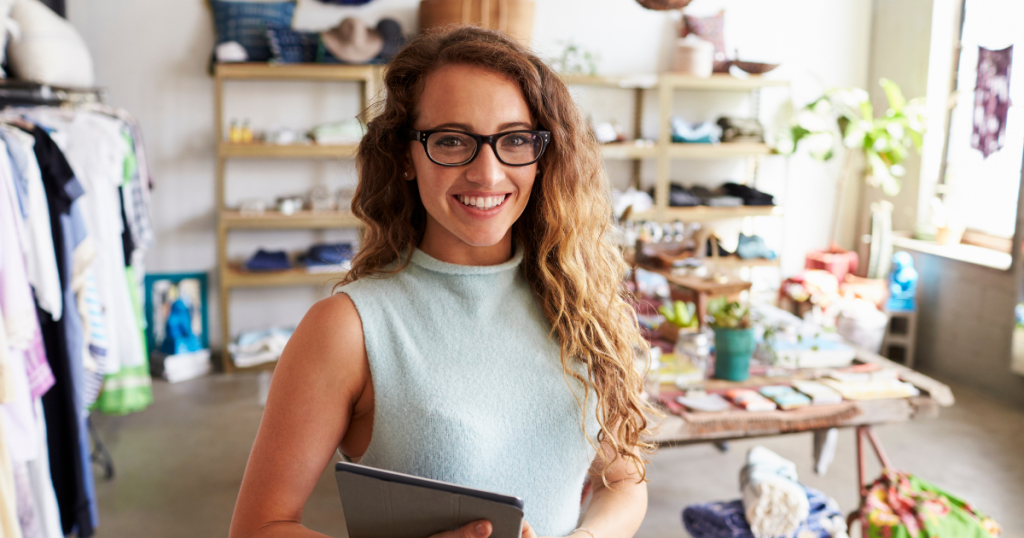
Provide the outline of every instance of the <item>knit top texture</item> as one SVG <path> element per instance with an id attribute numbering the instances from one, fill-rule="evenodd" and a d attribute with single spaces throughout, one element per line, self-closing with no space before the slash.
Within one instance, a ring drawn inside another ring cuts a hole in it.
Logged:
<path id="1" fill-rule="evenodd" d="M 563 374 L 559 345 L 521 270 L 523 248 L 518 248 L 512 260 L 496 266 L 464 266 L 442 262 L 417 249 L 404 269 L 391 277 L 367 277 L 339 288 L 353 300 L 361 319 L 374 393 L 373 437 L 360 464 L 520 497 L 525 501 L 525 519 L 540 536 L 566 536 L 577 527 L 582 490 L 595 451 L 583 432 L 583 384 Z M 596 419 L 596 397 L 592 388 L 586 406 L 587 434 L 594 440 L 600 428 Z"/>

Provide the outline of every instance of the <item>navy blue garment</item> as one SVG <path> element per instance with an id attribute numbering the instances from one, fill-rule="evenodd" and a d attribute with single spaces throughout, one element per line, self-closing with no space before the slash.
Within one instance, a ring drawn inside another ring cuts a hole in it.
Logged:
<path id="1" fill-rule="evenodd" d="M 210 4 L 213 10 L 217 44 L 233 41 L 237 42 L 246 50 L 249 62 L 263 62 L 271 59 L 271 51 L 266 29 L 271 26 L 290 27 L 295 7 L 295 1 L 275 2 L 245 2 L 221 0 L 211 0 Z"/>
<path id="2" fill-rule="evenodd" d="M 337 244 L 320 244 L 311 246 L 308 251 L 304 259 L 307 264 L 336 265 L 352 259 L 352 246 L 348 243 L 339 243 Z"/>
<path id="3" fill-rule="evenodd" d="M 51 473 L 61 518 L 62 531 L 66 534 L 76 533 L 81 538 L 93 536 L 98 521 L 85 417 L 82 384 L 84 374 L 82 358 L 82 333 L 81 320 L 75 308 L 66 308 L 58 321 L 36 305 L 48 362 L 54 374 L 55 384 L 42 398 L 46 422 Z M 58 271 L 66 305 L 77 304 L 70 283 L 72 264 L 71 253 L 84 236 L 85 230 L 76 200 L 85 193 L 60 150 L 43 129 L 36 127 L 30 131 L 35 140 L 34 152 L 39 164 L 50 213 L 52 234 Z"/>
<path id="4" fill-rule="evenodd" d="M 266 251 L 260 248 L 245 264 L 245 268 L 250 271 L 275 271 L 286 270 L 292 267 L 285 251 Z"/>

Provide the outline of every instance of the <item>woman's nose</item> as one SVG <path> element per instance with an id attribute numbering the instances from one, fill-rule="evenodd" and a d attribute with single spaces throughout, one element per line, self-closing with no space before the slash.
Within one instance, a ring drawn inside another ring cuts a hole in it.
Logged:
<path id="1" fill-rule="evenodd" d="M 469 164 L 466 177 L 471 182 L 486 186 L 492 186 L 497 184 L 503 180 L 505 175 L 504 166 L 497 158 L 492 147 L 488 144 L 484 144 L 476 158 Z"/>

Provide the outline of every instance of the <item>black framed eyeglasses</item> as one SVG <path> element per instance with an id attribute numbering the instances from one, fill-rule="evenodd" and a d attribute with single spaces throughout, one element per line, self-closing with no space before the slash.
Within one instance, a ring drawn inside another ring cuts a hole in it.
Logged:
<path id="1" fill-rule="evenodd" d="M 473 161 L 477 156 L 481 147 L 485 144 L 490 145 L 498 160 L 503 164 L 510 166 L 525 166 L 535 163 L 540 159 L 551 139 L 550 131 L 534 130 L 519 130 L 500 133 L 487 136 L 447 129 L 423 131 L 408 129 L 407 134 L 409 140 L 418 141 L 422 144 L 429 159 L 435 164 L 452 167 L 466 165 Z"/>

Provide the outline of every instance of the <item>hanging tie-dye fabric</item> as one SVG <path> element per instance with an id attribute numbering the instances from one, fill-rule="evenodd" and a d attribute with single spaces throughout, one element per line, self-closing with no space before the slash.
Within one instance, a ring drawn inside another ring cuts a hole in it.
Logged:
<path id="1" fill-rule="evenodd" d="M 1010 72 L 1013 46 L 999 50 L 990 50 L 979 46 L 979 51 L 975 97 L 973 126 L 972 147 L 981 151 L 985 158 L 1003 147 L 1008 111 L 1010 105 L 1009 94 Z"/>

